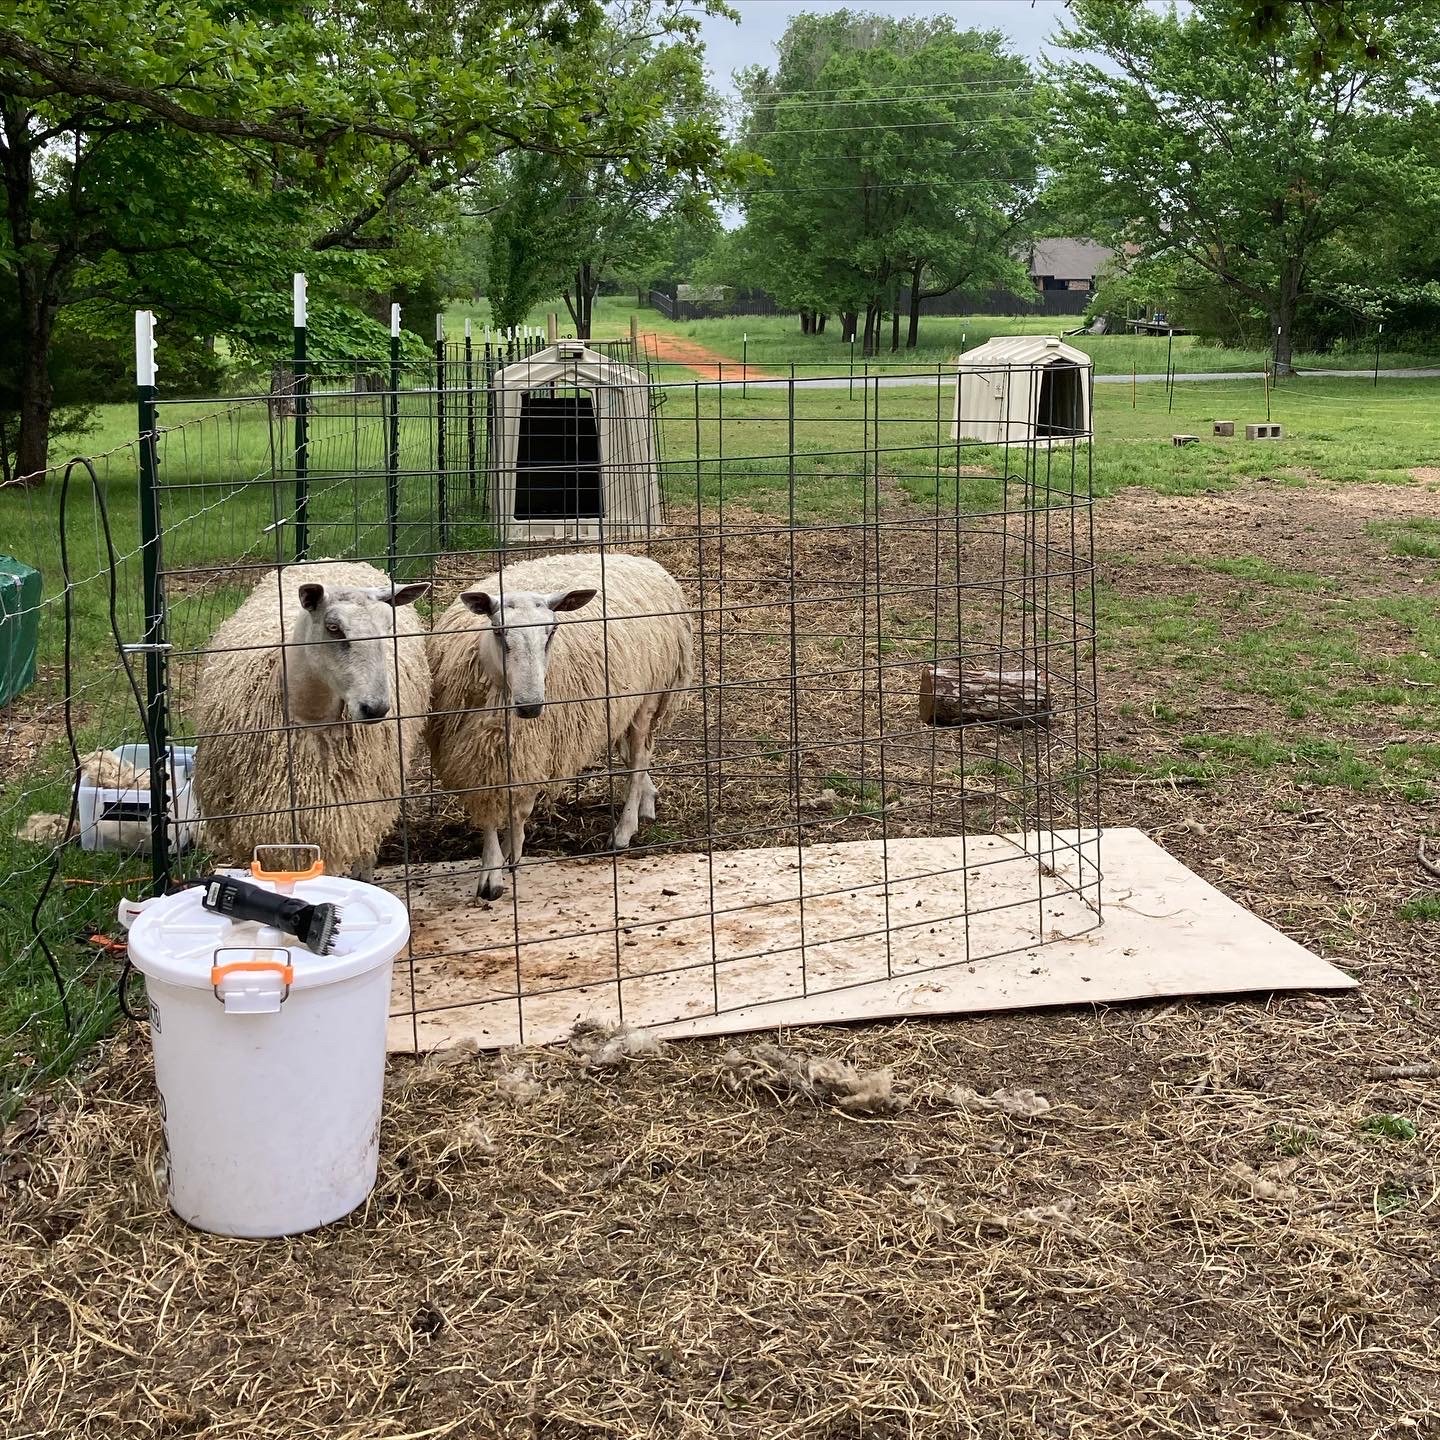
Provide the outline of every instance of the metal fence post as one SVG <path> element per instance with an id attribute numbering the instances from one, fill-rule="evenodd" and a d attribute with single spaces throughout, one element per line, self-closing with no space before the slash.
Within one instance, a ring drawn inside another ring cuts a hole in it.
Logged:
<path id="1" fill-rule="evenodd" d="M 392 303 L 390 326 L 390 372 L 389 377 L 390 405 L 386 467 L 387 572 L 394 578 L 398 559 L 399 459 L 400 445 L 399 393 L 400 389 L 400 331 L 401 309 L 400 304 Z"/>
<path id="2" fill-rule="evenodd" d="M 295 450 L 294 463 L 295 485 L 294 556 L 296 561 L 304 560 L 308 553 L 308 440 L 310 383 L 308 371 L 307 332 L 307 285 L 304 273 L 295 273 L 293 280 L 294 351 L 293 364 L 295 396 Z"/>
<path id="3" fill-rule="evenodd" d="M 154 314 L 137 310 L 135 328 L 139 458 L 139 491 L 145 624 L 141 649 L 145 655 L 146 677 L 145 730 L 149 753 L 151 870 L 154 893 L 163 895 L 170 885 L 168 725 L 167 720 L 168 647 L 161 549 L 161 523 L 158 487 L 158 423 L 155 376 Z"/>
<path id="4" fill-rule="evenodd" d="M 477 496 L 476 414 L 475 409 L 472 322 L 467 318 L 464 324 L 464 364 L 466 401 L 467 456 L 470 498 L 473 506 Z"/>
<path id="5" fill-rule="evenodd" d="M 448 546 L 448 501 L 446 467 L 446 364 L 443 314 L 437 313 L 435 323 L 436 402 L 436 512 L 439 548 L 443 550 Z"/>

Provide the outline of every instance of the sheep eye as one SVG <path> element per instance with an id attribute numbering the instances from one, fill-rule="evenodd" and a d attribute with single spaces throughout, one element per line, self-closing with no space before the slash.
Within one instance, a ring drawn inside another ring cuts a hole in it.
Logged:
<path id="1" fill-rule="evenodd" d="M 343 638 L 344 632 L 341 626 L 336 622 L 332 620 L 326 622 L 325 628 L 327 633 L 334 637 Z"/>

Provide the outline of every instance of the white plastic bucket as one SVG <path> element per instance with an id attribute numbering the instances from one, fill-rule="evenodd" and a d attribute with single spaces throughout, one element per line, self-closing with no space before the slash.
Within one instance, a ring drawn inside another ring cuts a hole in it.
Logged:
<path id="1" fill-rule="evenodd" d="M 409 917 L 401 901 L 375 886 L 322 876 L 293 882 L 252 881 L 312 903 L 336 903 L 340 923 L 333 953 L 319 957 L 276 929 L 227 919 L 204 910 L 199 887 L 122 908 L 133 963 L 146 977 L 155 1068 L 169 1159 L 169 1199 L 175 1213 L 194 1227 L 221 1234 L 258 1238 L 300 1233 L 340 1219 L 366 1200 L 376 1178 L 392 963 L 409 938 Z"/>

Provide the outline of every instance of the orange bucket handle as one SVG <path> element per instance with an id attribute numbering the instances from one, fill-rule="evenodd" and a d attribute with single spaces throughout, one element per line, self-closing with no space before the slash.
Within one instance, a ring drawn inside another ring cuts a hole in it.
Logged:
<path id="1" fill-rule="evenodd" d="M 287 886 L 321 877 L 326 871 L 318 845 L 298 845 L 271 844 L 254 847 L 250 870 L 252 878 Z M 312 853 L 314 858 L 309 867 L 303 870 L 280 869 L 272 870 L 265 868 L 262 852 L 275 850 L 290 851 L 304 850 Z"/>
<path id="2" fill-rule="evenodd" d="M 275 961 L 237 961 L 219 965 L 212 965 L 211 974 L 212 986 L 217 987 L 227 975 L 236 972 L 274 972 L 279 974 L 288 988 L 294 981 L 294 969 L 292 964 Z"/>
<path id="3" fill-rule="evenodd" d="M 283 956 L 283 959 L 255 959 L 257 951 L 231 947 L 222 947 L 213 953 L 210 975 L 211 985 L 216 999 L 230 1009 L 227 996 L 221 992 L 221 986 L 226 977 L 234 973 L 271 973 L 279 976 L 283 986 L 279 1003 L 283 1004 L 289 997 L 294 981 L 294 968 L 291 962 L 291 952 L 287 949 L 269 952 L 273 955 Z M 226 953 L 234 954 L 238 951 L 253 958 L 222 963 L 219 958 Z"/>

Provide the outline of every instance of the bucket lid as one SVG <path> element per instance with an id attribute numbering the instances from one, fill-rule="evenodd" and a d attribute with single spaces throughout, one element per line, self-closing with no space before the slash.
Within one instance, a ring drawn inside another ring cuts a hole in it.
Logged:
<path id="1" fill-rule="evenodd" d="M 354 977 L 394 959 L 409 938 L 409 917 L 404 903 L 383 889 L 345 878 L 322 876 L 293 884 L 284 890 L 307 903 L 334 903 L 338 910 L 338 926 L 332 953 L 317 956 L 292 935 L 251 921 L 235 921 L 207 910 L 202 906 L 203 888 L 198 886 L 141 903 L 128 931 L 129 954 L 137 969 L 147 976 L 173 984 L 212 989 L 214 966 L 246 964 L 246 954 L 254 951 L 251 962 L 285 961 L 293 974 L 286 978 L 290 989 L 319 987 Z M 276 893 L 283 887 L 240 871 L 226 872 Z"/>

